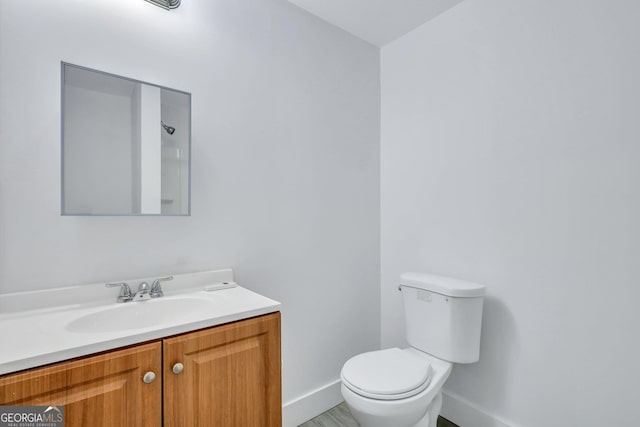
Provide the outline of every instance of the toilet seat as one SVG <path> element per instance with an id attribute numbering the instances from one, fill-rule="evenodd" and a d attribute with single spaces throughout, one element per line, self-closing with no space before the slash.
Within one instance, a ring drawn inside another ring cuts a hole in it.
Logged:
<path id="1" fill-rule="evenodd" d="M 382 350 L 360 354 L 347 361 L 343 367 L 341 375 L 343 383 L 353 392 L 365 397 L 381 400 L 395 400 L 407 398 L 416 395 L 427 388 L 431 379 L 431 364 L 427 359 L 419 356 L 415 353 L 397 348 Z"/>

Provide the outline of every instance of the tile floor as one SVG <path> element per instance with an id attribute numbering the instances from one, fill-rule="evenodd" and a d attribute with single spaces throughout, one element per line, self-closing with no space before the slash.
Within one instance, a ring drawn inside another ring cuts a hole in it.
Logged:
<path id="1" fill-rule="evenodd" d="M 359 427 L 358 423 L 352 417 L 345 403 L 343 403 L 316 417 L 298 427 Z M 447 420 L 440 417 L 438 420 L 437 427 L 459 427 L 456 425 Z"/>

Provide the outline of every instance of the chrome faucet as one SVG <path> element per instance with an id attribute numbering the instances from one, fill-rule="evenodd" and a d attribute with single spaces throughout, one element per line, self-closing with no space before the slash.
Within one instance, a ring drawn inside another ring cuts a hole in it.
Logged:
<path id="1" fill-rule="evenodd" d="M 151 287 L 150 294 L 151 298 L 155 298 L 164 296 L 164 293 L 161 286 L 161 282 L 164 281 L 168 281 L 173 280 L 173 276 L 167 276 L 169 277 L 159 278 L 154 280 Z"/>
<path id="2" fill-rule="evenodd" d="M 135 301 L 143 301 L 151 299 L 150 287 L 149 286 L 147 282 L 143 282 L 139 284 L 138 290 L 131 300 Z"/>
<path id="3" fill-rule="evenodd" d="M 121 287 L 120 292 L 117 298 L 117 303 L 124 303 L 134 301 L 143 301 L 155 298 L 162 297 L 164 294 L 161 285 L 161 281 L 166 281 L 173 280 L 173 276 L 167 276 L 169 277 L 160 278 L 153 280 L 151 287 L 146 281 L 139 284 L 137 292 L 133 294 L 130 287 L 126 282 L 116 283 L 107 283 L 105 287 Z"/>

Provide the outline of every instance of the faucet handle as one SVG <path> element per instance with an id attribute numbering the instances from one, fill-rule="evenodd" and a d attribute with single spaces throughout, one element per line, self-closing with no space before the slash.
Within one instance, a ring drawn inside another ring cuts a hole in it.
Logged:
<path id="1" fill-rule="evenodd" d="M 161 286 L 161 282 L 164 281 L 168 281 L 173 280 L 173 276 L 167 276 L 169 277 L 159 278 L 154 280 L 151 287 L 150 293 L 152 298 L 162 297 L 164 294 Z"/>
<path id="2" fill-rule="evenodd" d="M 107 287 L 119 287 L 121 288 L 117 300 L 118 303 L 128 302 L 132 299 L 132 295 L 131 290 L 129 286 L 126 282 L 123 282 L 119 283 L 108 283 L 104 285 Z"/>

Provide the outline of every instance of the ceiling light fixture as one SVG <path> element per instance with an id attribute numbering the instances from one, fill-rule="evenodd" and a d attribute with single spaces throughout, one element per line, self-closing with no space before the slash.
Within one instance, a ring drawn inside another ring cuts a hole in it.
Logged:
<path id="1" fill-rule="evenodd" d="M 178 7 L 179 7 L 181 0 L 145 0 L 153 4 L 161 7 L 167 10 L 174 9 Z"/>

